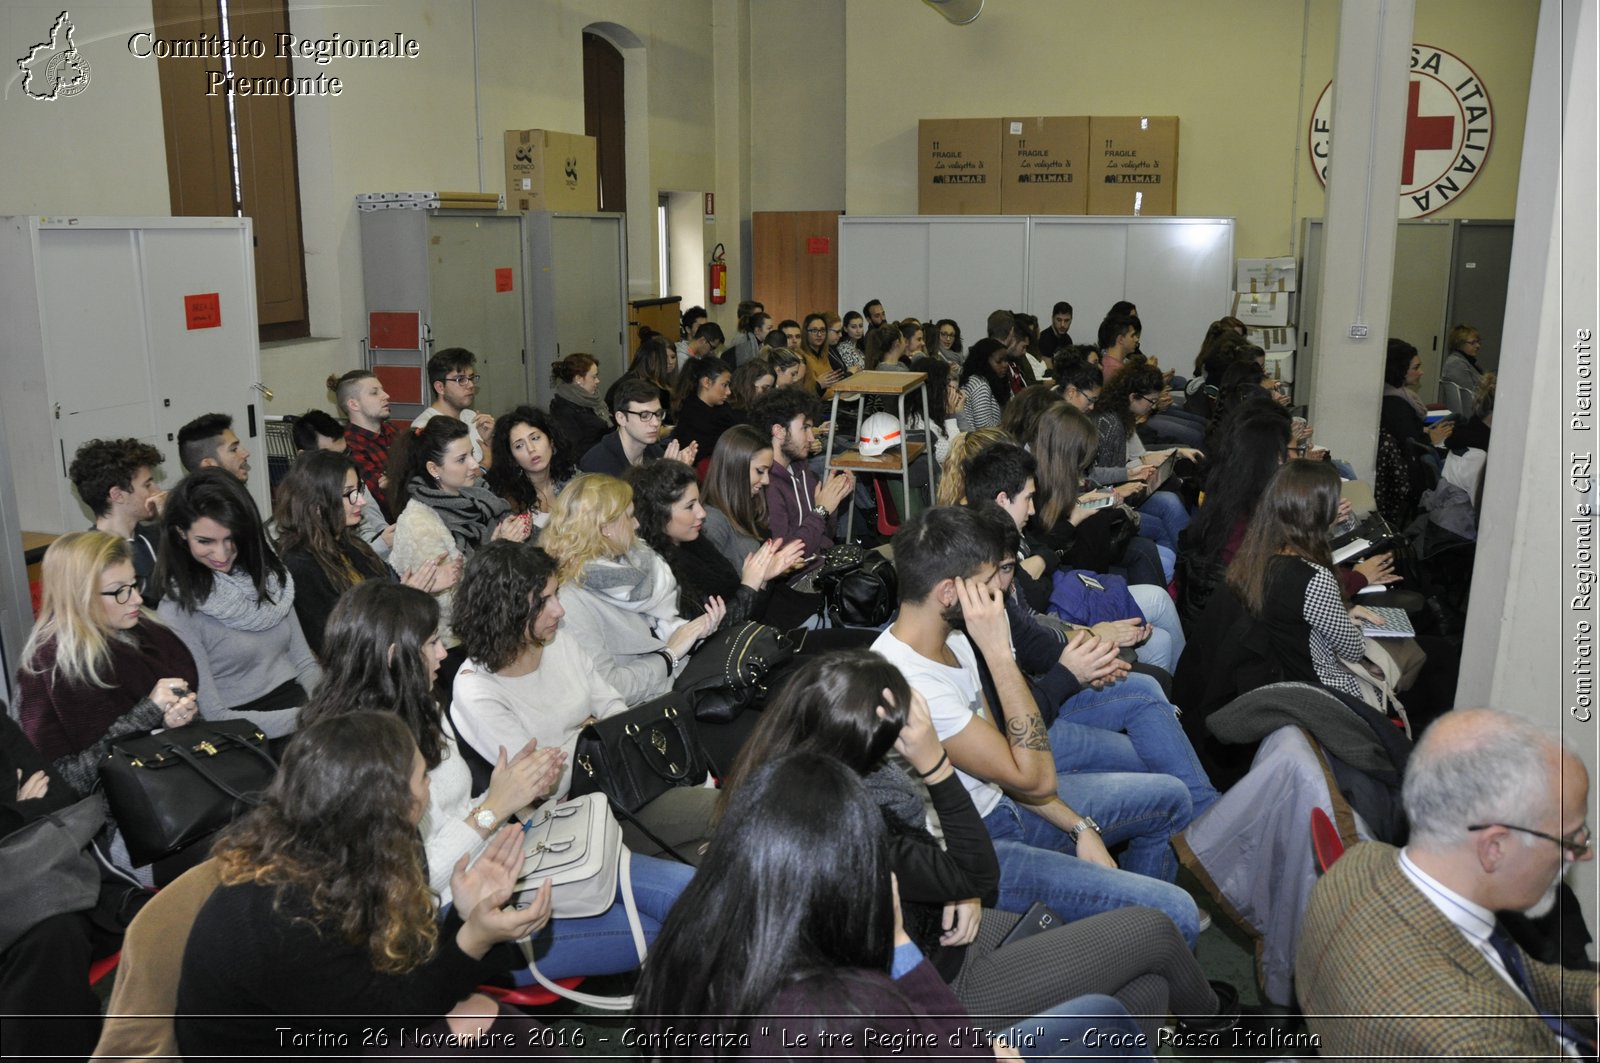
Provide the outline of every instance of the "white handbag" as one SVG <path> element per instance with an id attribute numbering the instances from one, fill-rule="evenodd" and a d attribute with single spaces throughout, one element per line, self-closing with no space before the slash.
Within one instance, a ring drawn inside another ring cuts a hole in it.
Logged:
<path id="1" fill-rule="evenodd" d="M 1380 640 L 1364 636 L 1365 650 L 1363 658 L 1358 661 L 1340 659 L 1339 663 L 1357 679 L 1363 701 L 1370 707 L 1400 721 L 1408 738 L 1413 737 L 1408 715 L 1395 693 L 1402 674 L 1402 669 L 1393 656 Z"/>
<path id="2" fill-rule="evenodd" d="M 539 808 L 524 823 L 524 861 L 518 883 L 520 903 L 530 898 L 547 878 L 552 882 L 552 918 L 582 918 L 600 915 L 611 908 L 620 890 L 637 954 L 642 965 L 647 947 L 631 884 L 631 852 L 623 845 L 621 829 L 602 793 L 596 792 Z M 559 986 L 538 972 L 529 938 L 519 942 L 534 978 L 545 988 L 558 995 L 600 1009 L 625 1011 L 632 1008 L 633 996 L 608 997 L 582 993 Z"/>

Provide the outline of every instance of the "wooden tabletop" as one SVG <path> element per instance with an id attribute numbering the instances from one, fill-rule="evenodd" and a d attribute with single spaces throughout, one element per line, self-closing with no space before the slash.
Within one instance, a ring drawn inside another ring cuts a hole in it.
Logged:
<path id="1" fill-rule="evenodd" d="M 851 450 L 835 455 L 830 462 L 831 468 L 870 471 L 880 471 L 899 472 L 901 468 L 901 460 L 897 447 L 879 456 L 870 457 L 862 455 L 859 450 Z M 908 451 L 905 461 L 908 468 L 925 452 L 926 444 L 914 442 L 907 445 Z"/>
<path id="2" fill-rule="evenodd" d="M 824 398 L 832 398 L 836 394 L 843 396 L 863 394 L 878 395 L 902 395 L 915 390 L 926 380 L 926 374 L 917 372 L 876 371 L 861 371 L 831 386 L 824 394 Z"/>

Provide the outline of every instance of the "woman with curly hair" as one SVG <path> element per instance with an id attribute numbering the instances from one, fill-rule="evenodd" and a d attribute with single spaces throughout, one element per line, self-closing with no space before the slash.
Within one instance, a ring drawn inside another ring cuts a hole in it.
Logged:
<path id="1" fill-rule="evenodd" d="M 464 1034 L 496 1024 L 496 1005 L 472 991 L 495 968 L 483 962 L 492 948 L 543 928 L 551 912 L 548 880 L 519 907 L 511 904 L 522 862 L 521 831 L 504 829 L 470 868 L 464 855 L 450 873 L 455 907 L 440 923 L 417 826 L 429 806 L 425 761 L 405 724 L 393 714 L 364 712 L 318 722 L 295 737 L 261 805 L 226 830 L 213 849 L 221 884 L 200 909 L 183 954 L 175 1021 L 179 1049 L 189 1059 L 281 1055 L 287 1037 L 342 1035 L 351 1044 L 379 1030 L 392 1042 L 418 1025 L 417 1016 L 444 1016 L 450 1032 Z"/>
<path id="2" fill-rule="evenodd" d="M 280 555 L 296 583 L 295 610 L 310 650 L 321 658 L 324 624 L 335 603 L 346 590 L 366 580 L 386 580 L 399 578 L 358 533 L 369 501 L 354 461 L 341 451 L 303 450 L 276 491 L 274 518 Z M 459 565 L 441 567 L 442 558 L 432 558 L 405 574 L 403 582 L 426 591 L 442 588 L 459 578 Z"/>
<path id="3" fill-rule="evenodd" d="M 437 631 L 437 607 L 425 594 L 392 585 L 365 585 L 344 598 L 329 621 L 329 646 L 337 655 L 319 697 L 305 708 L 304 723 L 369 711 L 397 714 L 408 726 L 428 768 L 429 804 L 419 826 L 425 848 L 430 885 L 443 904 L 451 902 L 451 870 L 464 853 L 475 859 L 512 817 L 552 797 L 565 797 L 564 777 L 573 743 L 552 740 L 546 714 L 576 707 L 568 684 L 555 685 L 528 727 L 515 727 L 487 742 L 488 769 L 474 774 L 459 719 L 442 712 L 433 683 L 444 653 Z M 620 904 L 596 917 L 555 919 L 531 940 L 536 961 L 547 978 L 618 973 L 638 966 L 624 907 Z M 686 868 L 635 861 L 632 876 L 646 938 L 652 937 L 690 876 Z M 497 559 L 539 554 L 547 579 L 554 566 L 535 548 L 500 543 L 488 549 L 489 560 L 474 563 L 473 572 L 497 568 Z M 556 622 L 535 612 L 532 619 L 516 626 L 516 604 L 502 603 L 494 618 L 507 620 L 506 631 Z M 525 968 L 521 954 L 507 954 L 495 960 L 504 971 Z M 526 592 L 520 596 L 523 615 L 532 610 Z"/>
<path id="4" fill-rule="evenodd" d="M 563 445 L 560 449 L 574 455 L 582 456 L 614 427 L 610 409 L 599 394 L 600 374 L 596 359 L 588 353 L 572 353 L 554 364 L 552 375 L 555 392 L 549 403 L 549 416 Z"/>
<path id="5" fill-rule="evenodd" d="M 488 487 L 509 504 L 514 514 L 529 514 L 534 528 L 541 529 L 546 525 L 556 496 L 573 473 L 574 454 L 581 455 L 586 451 L 570 449 L 551 416 L 534 406 L 521 405 L 497 419 L 491 442 L 494 460 L 487 474 Z"/>
<path id="6" fill-rule="evenodd" d="M 540 544 L 559 565 L 556 577 L 568 628 L 578 644 L 592 648 L 595 673 L 617 691 L 628 705 L 634 705 L 669 691 L 694 647 L 720 626 L 726 608 L 719 598 L 708 600 L 703 614 L 691 620 L 680 615 L 678 586 L 667 563 L 636 535 L 632 490 L 624 480 L 601 474 L 582 474 L 569 483 L 559 496 Z"/>
<path id="7" fill-rule="evenodd" d="M 973 345 L 960 370 L 960 387 L 966 398 L 965 406 L 958 417 L 958 424 L 963 431 L 999 426 L 1004 406 L 1012 396 L 1010 355 L 1005 345 L 989 338 Z"/>

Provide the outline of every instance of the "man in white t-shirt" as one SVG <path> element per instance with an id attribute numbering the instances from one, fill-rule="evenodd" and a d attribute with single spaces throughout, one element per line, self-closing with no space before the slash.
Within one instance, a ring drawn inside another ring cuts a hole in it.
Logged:
<path id="1" fill-rule="evenodd" d="M 1002 870 L 999 908 L 1020 913 L 1039 900 L 1068 920 L 1127 906 L 1151 907 L 1169 914 L 1192 946 L 1199 932 L 1198 910 L 1188 894 L 1165 880 L 1171 860 L 1167 839 L 1186 824 L 1193 807 L 1181 782 L 1163 775 L 1075 771 L 1057 762 L 1040 711 L 1012 655 L 1004 599 L 997 585 L 1002 548 L 992 529 L 978 515 L 962 507 L 938 507 L 916 515 L 893 537 L 902 607 L 895 623 L 872 647 L 897 666 L 927 702 L 938 735 L 994 841 Z M 1129 842 L 1124 861 L 1148 873 L 1118 869 L 1106 845 Z M 989 669 L 998 705 L 988 703 L 978 665 L 979 652 Z"/>
<path id="2" fill-rule="evenodd" d="M 435 416 L 451 416 L 462 420 L 468 425 L 473 457 L 484 470 L 491 466 L 492 454 L 489 444 L 495 424 L 494 417 L 487 413 L 470 411 L 478 390 L 479 375 L 476 370 L 476 355 L 464 348 L 447 348 L 436 353 L 429 359 L 427 371 L 434 402 L 410 423 L 413 429 L 420 428 Z"/>

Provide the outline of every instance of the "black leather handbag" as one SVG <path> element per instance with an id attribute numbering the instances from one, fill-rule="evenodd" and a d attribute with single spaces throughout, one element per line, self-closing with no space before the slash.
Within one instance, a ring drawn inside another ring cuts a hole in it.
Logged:
<path id="1" fill-rule="evenodd" d="M 602 791 L 614 805 L 632 814 L 674 787 L 702 785 L 708 774 L 708 759 L 698 737 L 693 716 L 684 705 L 685 697 L 676 691 L 591 724 L 581 730 L 575 746 L 569 798 Z"/>
<path id="2" fill-rule="evenodd" d="M 765 700 L 768 677 L 793 657 L 794 645 L 787 635 L 775 628 L 755 621 L 749 621 L 736 627 L 726 627 L 716 632 L 694 651 L 674 685 L 677 692 L 683 695 L 696 719 L 712 723 L 729 723 L 746 709 L 759 706 Z"/>
<path id="3" fill-rule="evenodd" d="M 249 720 L 198 721 L 176 728 L 118 739 L 100 766 L 100 776 L 116 822 L 135 865 L 140 867 L 176 852 L 227 825 L 237 814 L 260 803 L 260 795 L 276 774 L 277 764 L 269 752 L 265 735 Z"/>
<path id="4" fill-rule="evenodd" d="M 852 543 L 843 543 L 830 548 L 823 554 L 823 563 L 815 578 L 815 586 L 822 592 L 826 613 L 833 624 L 860 627 L 878 627 L 890 619 L 898 605 L 898 580 L 894 564 L 885 556 Z"/>

